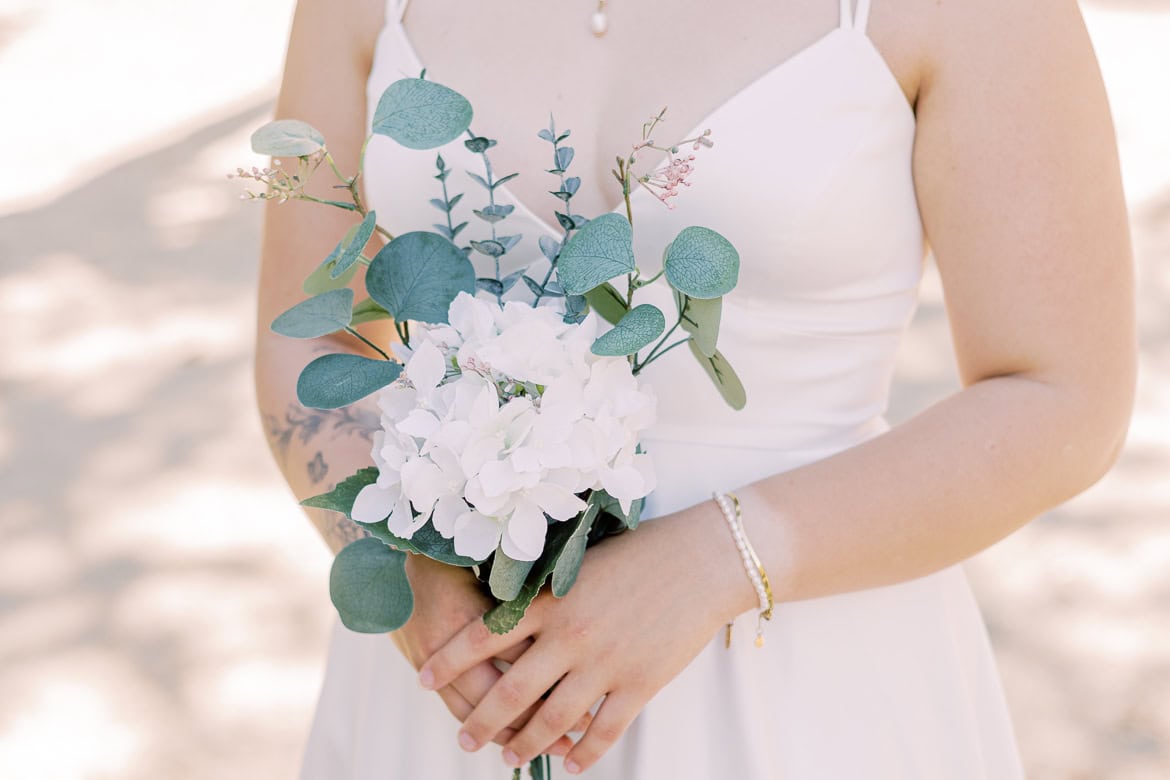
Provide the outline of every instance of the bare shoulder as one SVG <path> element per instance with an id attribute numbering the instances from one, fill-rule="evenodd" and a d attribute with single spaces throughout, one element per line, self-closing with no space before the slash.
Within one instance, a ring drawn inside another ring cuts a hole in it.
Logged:
<path id="1" fill-rule="evenodd" d="M 330 48 L 334 52 L 347 52 L 359 62 L 369 62 L 372 58 L 377 37 L 385 22 L 387 0 L 296 0 L 296 19 L 303 21 L 303 26 L 313 29 L 313 37 L 317 45 Z"/>

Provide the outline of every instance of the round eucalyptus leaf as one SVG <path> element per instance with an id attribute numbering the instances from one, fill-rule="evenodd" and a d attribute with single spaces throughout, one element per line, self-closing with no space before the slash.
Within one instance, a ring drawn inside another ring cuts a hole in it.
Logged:
<path id="1" fill-rule="evenodd" d="M 362 538 L 348 545 L 339 552 L 332 565 L 329 582 L 330 597 L 344 625 L 352 631 L 363 633 L 385 633 L 401 627 L 409 618 L 413 610 L 413 594 L 404 568 L 406 553 L 392 549 L 375 538 Z"/>
<path id="2" fill-rule="evenodd" d="M 583 225 L 564 243 L 556 265 L 558 281 L 568 294 L 583 295 L 600 285 L 617 276 L 632 273 L 635 269 L 631 226 L 624 216 L 614 213 L 609 213 L 600 216 Z"/>
<path id="3" fill-rule="evenodd" d="M 303 281 L 302 290 L 309 295 L 317 295 L 321 293 L 346 287 L 356 274 L 358 268 L 356 264 L 352 266 L 345 272 L 336 277 L 332 276 L 333 263 L 329 261 L 324 261 Z"/>
<path id="4" fill-rule="evenodd" d="M 352 320 L 353 290 L 348 288 L 342 288 L 325 292 L 303 301 L 277 317 L 271 325 L 271 329 L 278 334 L 294 338 L 314 338 L 336 332 L 348 326 Z"/>
<path id="5" fill-rule="evenodd" d="M 714 356 L 721 322 L 722 297 L 709 299 L 692 298 L 675 290 L 674 294 L 681 316 L 681 327 L 693 336 L 695 344 L 703 355 L 709 358 Z"/>
<path id="6" fill-rule="evenodd" d="M 351 268 L 361 255 L 364 248 L 372 236 L 376 228 L 376 215 L 375 211 L 369 211 L 360 223 L 350 228 L 342 239 L 326 259 L 326 263 L 332 262 L 331 278 L 336 279 Z"/>
<path id="7" fill-rule="evenodd" d="M 320 149 L 325 143 L 323 135 L 306 122 L 294 119 L 279 119 L 268 123 L 255 130 L 251 137 L 251 146 L 254 153 L 276 157 L 296 157 L 309 155 Z"/>
<path id="8" fill-rule="evenodd" d="M 476 277 L 473 265 L 464 253 L 448 239 L 432 232 L 416 231 L 401 234 L 379 251 L 366 271 L 366 286 L 370 297 L 399 321 L 413 320 L 430 323 L 447 323 L 449 305 L 460 292 L 475 293 Z"/>
<path id="9" fill-rule="evenodd" d="M 403 146 L 419 150 L 440 147 L 454 140 L 468 129 L 473 113 L 471 104 L 458 92 L 437 83 L 416 78 L 406 78 L 393 82 L 383 93 L 378 103 L 372 122 L 372 131 L 377 134 L 388 136 Z"/>
<path id="10" fill-rule="evenodd" d="M 353 310 L 353 318 L 350 325 L 354 326 L 375 320 L 391 319 L 390 314 L 371 299 L 367 298 L 354 305 Z"/>
<path id="11" fill-rule="evenodd" d="M 585 294 L 588 305 L 607 321 L 615 326 L 629 310 L 626 302 L 617 289 L 607 282 L 594 288 Z"/>
<path id="12" fill-rule="evenodd" d="M 717 351 L 710 357 L 703 355 L 692 338 L 688 343 L 688 347 L 714 383 L 726 403 L 733 409 L 737 411 L 743 409 L 746 404 L 746 392 L 740 379 L 721 353 Z"/>
<path id="13" fill-rule="evenodd" d="M 652 342 L 662 334 L 665 329 L 665 318 L 661 310 L 651 304 L 641 304 L 631 310 L 611 329 L 596 339 L 592 347 L 593 354 L 603 356 L 618 357 L 633 354 Z"/>
<path id="14" fill-rule="evenodd" d="M 664 258 L 665 275 L 670 284 L 676 289 L 693 298 L 705 299 L 716 298 L 729 293 L 737 284 L 740 261 L 738 253 L 730 242 L 716 231 L 700 226 L 691 226 L 683 229 L 667 247 Z"/>
<path id="15" fill-rule="evenodd" d="M 323 355 L 312 361 L 302 370 L 297 383 L 297 397 L 303 406 L 320 409 L 333 409 L 348 405 L 395 381 L 402 371 L 402 364 L 392 361 L 372 359 L 357 355 L 342 353 Z"/>

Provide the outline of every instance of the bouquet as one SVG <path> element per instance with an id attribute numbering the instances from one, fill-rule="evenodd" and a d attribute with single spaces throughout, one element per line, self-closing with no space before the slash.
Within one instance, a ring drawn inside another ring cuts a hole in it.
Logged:
<path id="1" fill-rule="evenodd" d="M 466 135 L 465 146 L 482 159 L 484 175 L 468 172 L 488 201 L 472 213 L 487 226 L 480 239 L 457 243 L 468 222 L 455 223 L 453 214 L 464 193 L 449 193 L 450 168 L 438 154 L 435 168 L 441 196 L 430 200 L 445 220 L 421 230 L 391 236 L 361 200 L 358 184 L 366 153 L 352 177 L 338 170 L 320 133 L 304 122 L 288 119 L 267 123 L 251 136 L 254 151 L 277 158 L 274 167 L 236 173 L 266 186 L 242 198 L 314 201 L 361 216 L 303 285 L 308 298 L 277 317 L 270 327 L 284 336 L 309 339 L 345 331 L 381 355 L 379 360 L 345 352 L 320 356 L 305 366 L 297 382 L 297 397 L 305 407 L 336 409 L 376 393 L 382 428 L 373 436 L 372 464 L 302 504 L 342 512 L 369 533 L 337 554 L 330 573 L 330 596 L 345 626 L 359 632 L 382 633 L 400 628 L 412 614 L 413 598 L 403 565 L 408 552 L 473 570 L 496 604 L 483 618 L 497 634 L 511 630 L 546 583 L 557 598 L 571 589 L 588 546 L 608 535 L 637 528 L 644 499 L 656 486 L 651 454 L 641 451 L 640 436 L 655 420 L 655 396 L 638 374 L 684 343 L 732 407 L 746 403 L 742 384 L 716 347 L 722 299 L 738 281 L 739 255 L 727 239 L 704 226 L 686 226 L 663 250 L 662 270 L 646 279 L 633 256 L 630 192 L 635 183 L 649 188 L 668 208 L 692 169 L 694 155 L 679 154 L 680 145 L 711 146 L 709 133 L 660 147 L 652 139 L 666 109 L 643 125 L 641 138 L 612 171 L 625 197 L 626 216 L 611 212 L 592 219 L 573 213 L 572 200 L 582 181 L 567 174 L 575 153 L 552 121 L 537 134 L 550 144 L 560 238 L 540 236 L 540 263 L 501 276 L 501 261 L 523 238 L 500 230 L 514 206 L 495 202 L 498 188 L 519 174 L 495 177 L 487 152 L 498 142 L 471 132 L 472 107 L 460 93 L 426 79 L 424 73 L 391 83 L 378 103 L 371 130 L 411 149 L 436 149 Z M 304 193 L 304 185 L 322 165 L 332 170 L 347 200 L 324 200 Z M 671 286 L 676 307 L 670 318 L 652 303 L 634 304 L 638 289 L 660 281 Z M 392 318 L 400 344 L 375 345 L 354 329 L 359 323 Z M 635 177 L 633 166 L 643 148 L 667 152 L 667 162 L 651 173 Z M 367 297 L 357 302 L 350 282 L 362 265 Z M 387 242 L 372 258 L 362 254 L 376 232 Z M 297 158 L 296 173 L 280 167 L 280 158 Z"/>

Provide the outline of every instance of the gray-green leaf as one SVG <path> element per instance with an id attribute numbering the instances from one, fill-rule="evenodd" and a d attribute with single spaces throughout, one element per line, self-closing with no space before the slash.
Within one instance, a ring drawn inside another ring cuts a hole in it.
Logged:
<path id="1" fill-rule="evenodd" d="M 671 286 L 693 298 L 707 299 L 719 297 L 731 291 L 737 283 L 740 261 L 738 253 L 730 242 L 716 231 L 700 226 L 691 226 L 683 229 L 667 247 L 664 258 L 665 275 Z"/>
<path id="2" fill-rule="evenodd" d="M 535 561 L 517 561 L 504 554 L 502 550 L 497 550 L 493 559 L 491 571 L 489 577 L 489 584 L 493 597 L 502 602 L 511 601 L 518 596 L 527 576 L 534 566 Z"/>
<path id="3" fill-rule="evenodd" d="M 601 356 L 619 357 L 633 354 L 652 342 L 662 334 L 665 329 L 665 318 L 661 310 L 651 304 L 641 304 L 628 312 L 613 328 L 596 339 L 592 347 L 592 353 Z"/>
<path id="4" fill-rule="evenodd" d="M 345 272 L 336 277 L 332 277 L 333 261 L 328 260 L 323 262 L 303 281 L 302 290 L 309 295 L 315 295 L 347 286 L 357 272 L 358 265 L 353 265 Z"/>
<path id="5" fill-rule="evenodd" d="M 449 240 L 432 232 L 416 231 L 400 235 L 380 250 L 366 271 L 366 287 L 371 297 L 399 321 L 413 320 L 431 323 L 446 323 L 450 304 L 460 292 L 474 293 L 476 281 L 474 268 L 464 253 Z"/>
<path id="6" fill-rule="evenodd" d="M 279 119 L 268 123 L 257 129 L 251 136 L 251 146 L 254 153 L 276 157 L 296 157 L 309 155 L 320 149 L 325 143 L 323 135 L 306 122 L 294 119 Z"/>
<path id="7" fill-rule="evenodd" d="M 348 288 L 342 288 L 325 292 L 305 300 L 278 316 L 271 324 L 271 329 L 281 335 L 300 339 L 314 338 L 336 332 L 348 326 L 352 320 L 353 290 Z"/>
<path id="8" fill-rule="evenodd" d="M 568 239 L 561 250 L 557 265 L 557 277 L 562 286 L 569 294 L 585 294 L 602 283 L 623 274 L 632 273 L 635 267 L 630 223 L 623 216 L 613 213 L 608 213 L 589 221 Z"/>
<path id="9" fill-rule="evenodd" d="M 351 268 L 361 255 L 364 248 L 376 229 L 376 215 L 375 211 L 369 211 L 360 223 L 350 228 L 342 239 L 326 259 L 325 263 L 334 262 L 331 272 L 331 278 L 336 279 Z"/>
<path id="10" fill-rule="evenodd" d="M 575 582 L 586 550 L 589 533 L 600 509 L 601 502 L 595 491 L 590 497 L 587 508 L 576 522 L 576 528 L 564 547 L 555 564 L 552 577 L 552 591 L 555 597 L 562 598 L 567 594 Z"/>
<path id="11" fill-rule="evenodd" d="M 353 306 L 353 317 L 350 324 L 354 326 L 368 322 L 377 320 L 390 319 L 391 315 L 386 310 L 371 299 L 367 298 Z"/>
<path id="12" fill-rule="evenodd" d="M 365 487 L 375 482 L 379 475 L 378 467 L 366 467 L 343 480 L 326 493 L 304 499 L 300 504 L 306 507 L 320 508 L 342 513 L 347 517 L 351 517 L 352 508 L 358 493 Z"/>
<path id="13" fill-rule="evenodd" d="M 389 547 L 377 539 L 363 538 L 348 545 L 338 553 L 331 568 L 329 586 L 331 600 L 337 609 L 343 624 L 352 631 L 364 633 L 385 633 L 401 627 L 409 618 L 413 610 L 413 594 L 404 569 L 406 554 Z"/>
<path id="14" fill-rule="evenodd" d="M 626 315 L 628 308 L 626 303 L 616 288 L 607 282 L 594 288 L 584 295 L 590 307 L 596 311 L 609 323 L 615 325 Z"/>
<path id="15" fill-rule="evenodd" d="M 694 342 L 702 354 L 707 357 L 714 357 L 721 319 L 722 298 L 702 299 L 692 298 L 674 290 L 674 296 L 682 317 L 681 324 L 684 330 L 693 336 Z"/>
<path id="16" fill-rule="evenodd" d="M 297 397 L 303 406 L 321 409 L 332 409 L 348 405 L 393 382 L 401 373 L 402 365 L 392 361 L 370 359 L 359 355 L 337 353 L 322 356 L 312 361 L 302 370 L 297 383 Z"/>
<path id="17" fill-rule="evenodd" d="M 436 148 L 452 141 L 467 130 L 471 122 L 473 113 L 471 104 L 459 93 L 435 82 L 412 78 L 396 80 L 383 93 L 376 108 L 372 124 L 373 133 L 388 136 L 409 149 L 427 149 Z"/>
<path id="18" fill-rule="evenodd" d="M 741 380 L 720 352 L 716 351 L 712 357 L 705 356 L 696 345 L 693 339 L 687 343 L 692 353 L 715 384 L 723 399 L 735 410 L 741 410 L 746 404 L 746 393 Z"/>

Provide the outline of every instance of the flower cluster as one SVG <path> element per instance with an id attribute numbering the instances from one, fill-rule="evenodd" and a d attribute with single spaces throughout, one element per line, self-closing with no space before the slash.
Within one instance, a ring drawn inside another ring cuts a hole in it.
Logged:
<path id="1" fill-rule="evenodd" d="M 638 435 L 653 422 L 656 404 L 652 391 L 639 385 L 626 359 L 593 356 L 591 348 L 599 326 L 594 314 L 578 325 L 568 325 L 552 307 L 533 307 L 514 301 L 500 307 L 462 292 L 450 306 L 449 325 L 424 325 L 412 339 L 402 378 L 381 392 L 382 429 L 375 434 L 372 456 L 380 472 L 377 481 L 360 491 L 351 515 L 364 523 L 387 519 L 390 532 L 408 539 L 429 520 L 444 538 L 453 538 L 456 553 L 482 561 L 498 548 L 514 560 L 536 560 L 543 550 L 548 522 L 572 519 L 587 507 L 582 495 L 601 488 L 622 503 L 624 509 L 653 490 L 655 482 L 649 456 L 638 452 Z"/>

